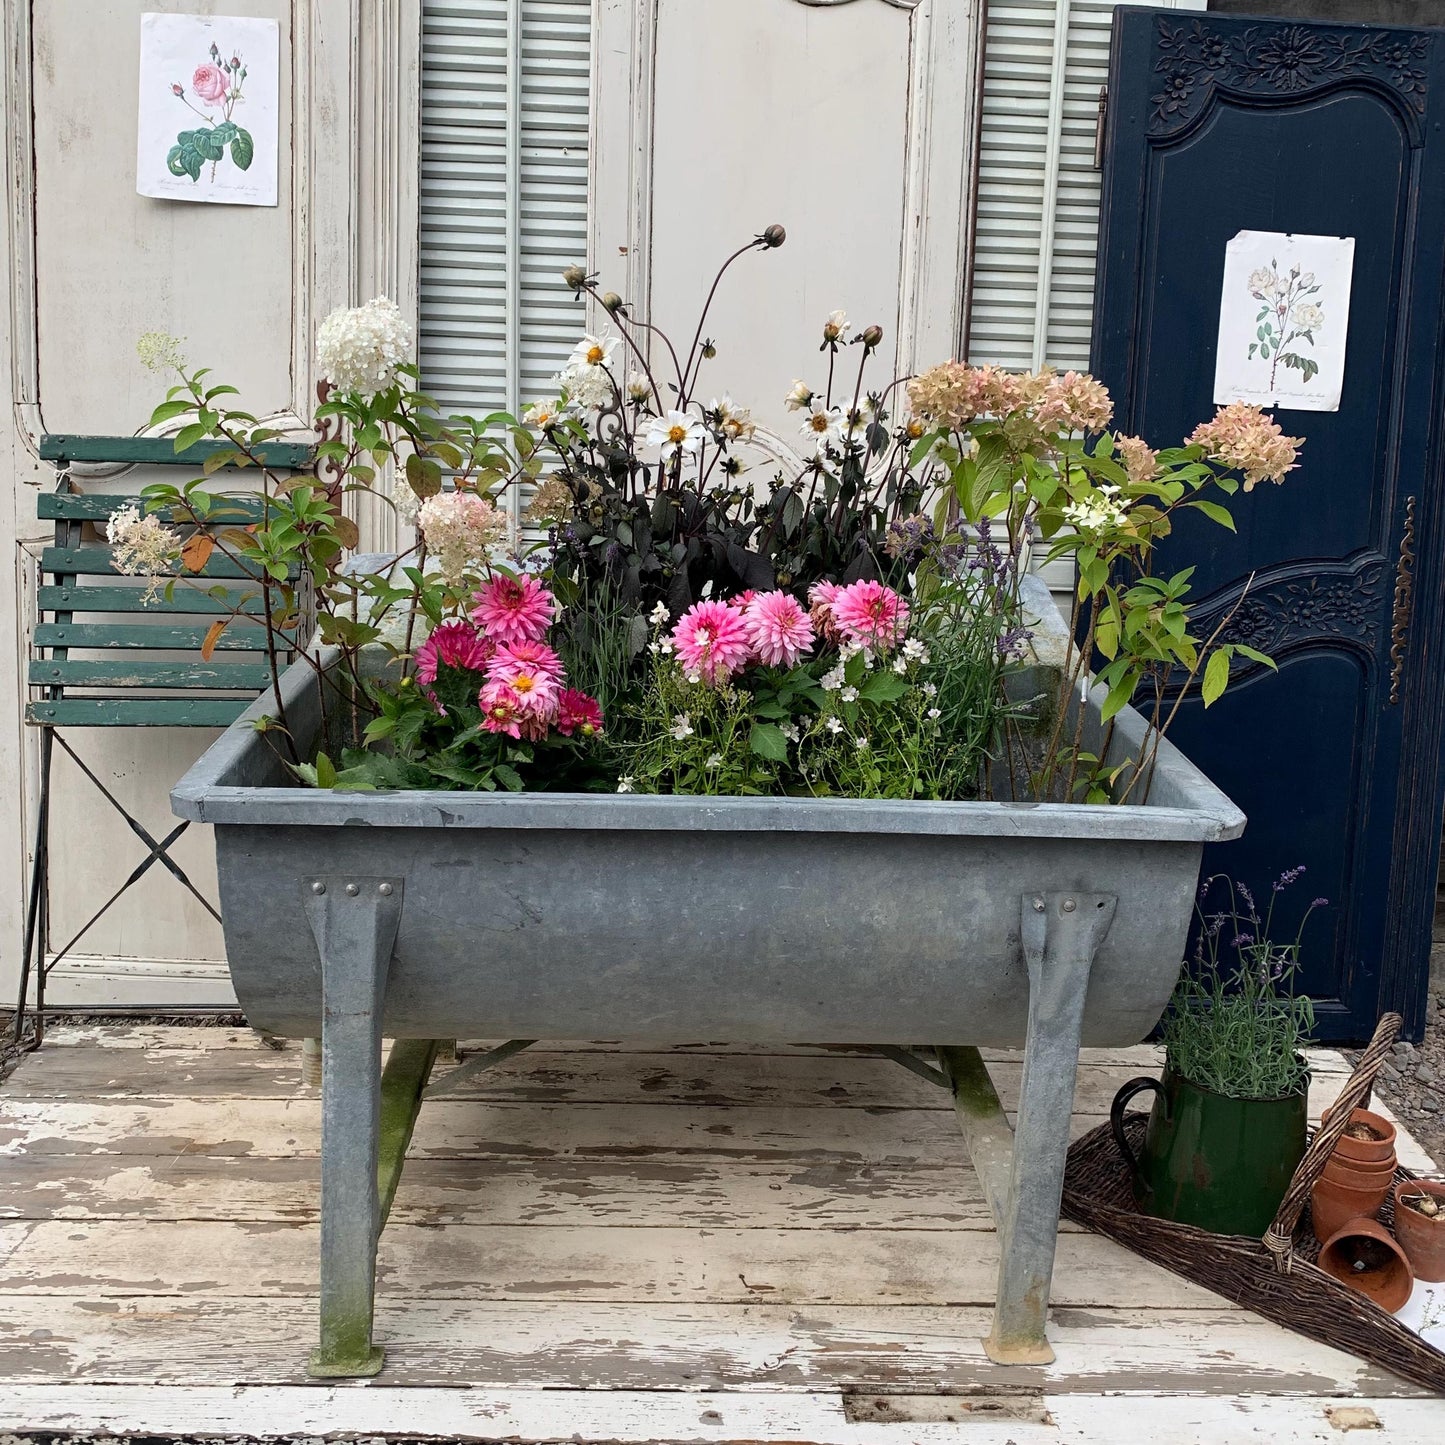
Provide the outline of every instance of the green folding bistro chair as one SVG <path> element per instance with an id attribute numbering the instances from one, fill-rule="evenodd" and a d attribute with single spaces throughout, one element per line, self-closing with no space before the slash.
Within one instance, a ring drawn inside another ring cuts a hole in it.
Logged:
<path id="1" fill-rule="evenodd" d="M 119 575 L 104 531 L 111 514 L 127 506 L 145 507 L 139 495 L 83 490 L 84 479 L 72 475 L 72 463 L 182 465 L 196 472 L 224 443 L 202 442 L 178 454 L 169 438 L 45 436 L 39 454 L 60 469 L 56 491 L 40 493 L 36 515 L 55 524 L 54 544 L 41 551 L 38 617 L 27 674 L 33 694 L 24 711 L 27 724 L 40 728 L 38 802 L 14 1033 L 22 1040 L 32 975 L 35 983 L 33 1048 L 43 1039 L 46 978 L 117 900 L 155 865 L 160 865 L 218 921 L 219 915 L 169 852 L 189 824 L 182 821 L 158 839 L 136 819 L 64 736 L 75 728 L 226 727 L 271 683 L 263 626 L 230 626 L 221 636 L 209 661 L 199 656 L 207 630 L 229 604 L 187 584 L 146 604 L 144 583 Z M 59 746 L 133 831 L 146 852 L 135 868 L 66 943 L 48 959 L 51 838 L 51 772 L 55 746 Z M 199 575 L 227 587 L 230 597 L 250 611 L 261 612 L 262 600 L 241 565 L 215 551 Z M 307 444 L 270 442 L 261 449 L 268 469 L 292 472 L 311 470 L 315 455 Z M 261 503 L 236 498 L 214 524 L 219 528 L 260 520 Z"/>

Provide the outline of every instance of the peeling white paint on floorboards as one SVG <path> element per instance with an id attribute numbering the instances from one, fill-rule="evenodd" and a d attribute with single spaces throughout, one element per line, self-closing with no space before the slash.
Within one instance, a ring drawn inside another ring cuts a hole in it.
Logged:
<path id="1" fill-rule="evenodd" d="M 1073 1225 L 1062 1227 L 1051 1334 L 1059 1359 L 1047 1369 L 999 1368 L 982 1354 L 997 1255 L 992 1229 L 944 1092 L 876 1056 L 820 1046 L 546 1044 L 426 1105 L 381 1254 L 377 1334 L 388 1347 L 388 1370 L 370 1384 L 325 1388 L 305 1384 L 304 1362 L 316 1325 L 319 1091 L 302 1083 L 297 1044 L 273 1048 L 245 1029 L 94 1027 L 60 1030 L 0 1088 L 0 1428 L 176 1434 L 405 1434 L 457 1439 L 856 1442 L 860 1445 L 1201 1442 L 1340 1440 L 1346 1407 L 1368 1411 L 1369 1440 L 1439 1437 L 1445 1404 L 1362 1362 L 1279 1329 Z M 1080 1067 L 1075 1134 L 1095 1126 L 1120 1082 L 1158 1064 L 1155 1049 L 1092 1052 Z M 1317 1055 L 1312 1113 L 1332 1101 L 1348 1070 L 1336 1053 Z M 1006 1105 L 1017 1091 L 1018 1059 L 998 1053 L 996 1073 Z M 1406 1159 L 1429 1167 L 1408 1139 Z"/>

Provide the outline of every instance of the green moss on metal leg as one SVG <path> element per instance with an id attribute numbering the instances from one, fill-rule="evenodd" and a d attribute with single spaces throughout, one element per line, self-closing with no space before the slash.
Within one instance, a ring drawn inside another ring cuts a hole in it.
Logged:
<path id="1" fill-rule="evenodd" d="M 438 1040 L 401 1039 L 394 1042 L 382 1075 L 380 1090 L 380 1115 L 377 1162 L 379 1229 L 385 1225 L 399 1182 L 425 1088 L 441 1044 Z"/>

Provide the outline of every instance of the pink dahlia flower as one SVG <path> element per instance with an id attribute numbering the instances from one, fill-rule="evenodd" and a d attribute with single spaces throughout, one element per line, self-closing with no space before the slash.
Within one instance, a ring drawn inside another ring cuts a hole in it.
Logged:
<path id="1" fill-rule="evenodd" d="M 821 580 L 809 590 L 810 617 L 817 635 L 832 643 L 836 643 L 843 638 L 833 613 L 832 604 L 841 589 L 835 584 Z"/>
<path id="2" fill-rule="evenodd" d="M 674 628 L 670 638 L 686 674 L 699 674 L 709 685 L 718 686 L 746 665 L 752 656 L 747 627 L 742 616 L 723 602 L 705 601 L 695 605 L 686 612 Z"/>
<path id="3" fill-rule="evenodd" d="M 499 647 L 487 665 L 486 675 L 489 685 L 500 684 L 522 697 L 528 712 L 542 715 L 549 722 L 556 716 L 564 677 L 564 671 L 558 654 L 543 642 L 519 642 L 514 645 Z"/>
<path id="4" fill-rule="evenodd" d="M 755 589 L 749 589 L 726 600 L 728 607 L 740 613 L 745 611 L 755 598 L 759 595 Z"/>
<path id="5" fill-rule="evenodd" d="M 848 640 L 881 653 L 889 651 L 903 640 L 909 619 L 908 605 L 896 591 L 876 581 L 862 580 L 839 589 L 831 601 L 831 611 L 837 626 Z"/>
<path id="6" fill-rule="evenodd" d="M 556 725 L 557 731 L 568 738 L 576 734 L 586 739 L 603 733 L 603 715 L 600 705 L 596 699 L 575 689 L 565 689 L 560 693 Z"/>
<path id="7" fill-rule="evenodd" d="M 744 618 L 750 643 L 759 660 L 768 666 L 791 667 L 811 648 L 815 639 L 814 629 L 808 615 L 790 594 L 779 590 L 756 595 L 745 609 Z"/>
<path id="8" fill-rule="evenodd" d="M 481 635 L 464 619 L 454 618 L 440 623 L 417 649 L 415 655 L 415 675 L 418 685 L 429 694 L 437 678 L 439 667 L 444 666 L 476 672 L 484 671 L 495 650 L 495 645 Z"/>
<path id="9" fill-rule="evenodd" d="M 522 738 L 525 728 L 528 738 L 536 736 L 537 718 L 535 712 L 528 708 L 526 697 L 504 683 L 490 681 L 480 690 L 478 700 L 482 715 L 481 728 L 489 732 L 505 734 L 516 739 Z M 540 736 L 545 736 L 546 723 L 542 720 Z"/>
<path id="10" fill-rule="evenodd" d="M 506 646 L 527 642 L 541 642 L 557 611 L 554 595 L 533 577 L 526 575 L 516 578 L 498 574 L 487 581 L 473 597 L 472 620 L 496 643 Z"/>

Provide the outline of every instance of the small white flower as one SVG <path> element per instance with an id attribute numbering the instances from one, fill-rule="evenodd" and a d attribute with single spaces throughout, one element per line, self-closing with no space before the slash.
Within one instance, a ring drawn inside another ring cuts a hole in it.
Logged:
<path id="1" fill-rule="evenodd" d="M 909 661 L 925 664 L 930 660 L 927 648 L 921 640 L 914 638 L 905 639 L 902 648 L 902 653 Z"/>
<path id="2" fill-rule="evenodd" d="M 846 703 L 851 703 L 857 701 L 859 695 L 857 687 L 847 686 L 842 689 L 840 696 L 841 700 Z"/>
<path id="3" fill-rule="evenodd" d="M 685 680 L 691 685 L 698 685 L 701 681 L 701 672 L 696 670 L 685 673 Z"/>
<path id="4" fill-rule="evenodd" d="M 829 733 L 836 735 L 843 731 L 843 724 L 837 717 L 829 717 L 826 722 L 826 727 Z"/>
<path id="5" fill-rule="evenodd" d="M 620 342 L 620 338 L 612 336 L 595 337 L 590 335 L 585 336 L 575 345 L 568 359 L 568 367 L 603 367 L 609 365 L 613 353 Z"/>
<path id="6" fill-rule="evenodd" d="M 730 396 L 725 394 L 721 399 L 712 401 L 709 410 L 715 414 L 717 427 L 729 442 L 749 441 L 756 432 L 756 425 L 752 420 L 750 410 L 737 405 Z"/>
<path id="7" fill-rule="evenodd" d="M 679 741 L 693 735 L 695 730 L 691 724 L 689 715 L 684 712 L 675 716 L 670 731 L 670 736 Z"/>
<path id="8" fill-rule="evenodd" d="M 932 698 L 937 695 L 937 687 L 931 683 L 924 683 L 920 689 L 925 697 Z"/>
<path id="9" fill-rule="evenodd" d="M 842 438 L 842 411 L 838 408 L 828 408 L 822 401 L 815 398 L 800 429 L 803 435 L 812 439 L 816 450 L 820 453 L 830 443 L 839 443 Z"/>
<path id="10" fill-rule="evenodd" d="M 810 405 L 813 395 L 812 389 L 804 382 L 796 379 L 784 400 L 785 407 L 792 412 L 802 410 Z"/>
<path id="11" fill-rule="evenodd" d="M 844 685 L 844 675 L 842 667 L 838 666 L 827 672 L 820 680 L 820 684 L 825 691 L 836 691 Z"/>
<path id="12" fill-rule="evenodd" d="M 795 743 L 799 741 L 800 733 L 798 726 L 792 722 L 788 722 L 781 725 L 780 729 L 786 738 L 790 741 Z"/>
<path id="13" fill-rule="evenodd" d="M 831 312 L 824 326 L 824 336 L 826 342 L 838 342 L 844 337 L 850 328 L 846 311 L 839 309 Z"/>
<path id="14" fill-rule="evenodd" d="M 938 720 L 941 716 L 941 710 L 935 707 L 928 710 L 927 717 L 933 720 Z"/>
<path id="15" fill-rule="evenodd" d="M 663 603 L 659 601 L 654 607 L 649 615 L 649 622 L 655 627 L 666 624 L 670 616 L 668 607 Z"/>
<path id="16" fill-rule="evenodd" d="M 850 407 L 842 412 L 840 424 L 840 434 L 844 440 L 860 445 L 866 444 L 866 435 L 870 420 L 865 408 L 861 407 L 855 409 Z"/>
<path id="17" fill-rule="evenodd" d="M 705 767 L 710 770 L 717 769 L 722 765 L 723 759 L 721 754 L 714 752 L 705 760 Z"/>
<path id="18" fill-rule="evenodd" d="M 557 424 L 564 416 L 556 401 L 539 401 L 527 408 L 523 416 L 524 423 L 541 430 Z"/>
<path id="19" fill-rule="evenodd" d="M 908 667 L 908 660 L 902 657 L 897 657 L 892 664 L 892 670 L 900 676 L 906 674 Z"/>
<path id="20" fill-rule="evenodd" d="M 133 504 L 114 511 L 107 524 L 107 536 L 112 545 L 111 561 L 116 571 L 124 575 L 145 576 L 151 579 L 143 600 L 147 604 L 159 596 L 162 578 L 173 574 L 182 549 L 182 537 L 178 531 L 162 524 L 155 514 L 142 515 Z"/>
<path id="21" fill-rule="evenodd" d="M 630 399 L 635 402 L 645 402 L 651 397 L 651 388 L 645 375 L 637 372 L 631 372 L 627 379 L 627 393 Z"/>
<path id="22" fill-rule="evenodd" d="M 670 410 L 663 419 L 652 419 L 645 437 L 646 445 L 660 447 L 664 457 L 673 457 L 683 454 L 694 455 L 705 438 L 705 430 L 699 422 L 680 411 Z"/>
<path id="23" fill-rule="evenodd" d="M 854 738 L 855 750 L 861 753 L 869 750 L 870 746 L 870 740 L 864 735 L 859 735 Z"/>
<path id="24" fill-rule="evenodd" d="M 612 404 L 615 398 L 615 385 L 610 370 L 605 366 L 574 364 L 568 366 L 560 375 L 558 379 L 570 402 L 587 409 L 598 410 Z"/>
<path id="25" fill-rule="evenodd" d="M 183 339 L 160 331 L 148 331 L 138 338 L 136 346 L 137 353 L 142 363 L 148 370 L 159 372 L 184 369 L 186 363 L 182 350 Z"/>
<path id="26" fill-rule="evenodd" d="M 630 793 L 634 791 L 634 784 L 635 780 L 633 776 L 630 775 L 620 778 L 616 791 L 619 793 Z"/>

